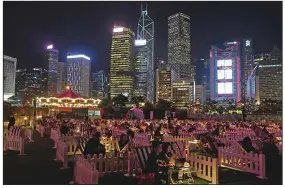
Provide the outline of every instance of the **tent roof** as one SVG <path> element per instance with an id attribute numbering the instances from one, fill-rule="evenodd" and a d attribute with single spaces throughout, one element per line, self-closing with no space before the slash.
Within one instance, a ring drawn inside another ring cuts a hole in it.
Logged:
<path id="1" fill-rule="evenodd" d="M 73 98 L 71 99 L 84 98 L 81 96 L 77 93 L 72 90 L 69 89 L 64 92 L 57 95 L 56 98 Z"/>

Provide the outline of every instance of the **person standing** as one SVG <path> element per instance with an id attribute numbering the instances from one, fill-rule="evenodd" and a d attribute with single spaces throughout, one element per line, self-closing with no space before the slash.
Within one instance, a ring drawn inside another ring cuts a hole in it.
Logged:
<path id="1" fill-rule="evenodd" d="M 15 125 L 15 118 L 13 113 L 11 113 L 9 117 L 8 131 L 9 130 L 11 129 L 9 128 Z"/>

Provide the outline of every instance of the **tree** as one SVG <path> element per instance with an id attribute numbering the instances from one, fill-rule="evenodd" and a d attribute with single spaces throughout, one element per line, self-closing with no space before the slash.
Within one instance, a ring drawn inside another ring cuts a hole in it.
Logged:
<path id="1" fill-rule="evenodd" d="M 128 98 L 122 94 L 120 94 L 116 96 L 112 99 L 112 101 L 115 105 L 124 106 L 125 106 L 125 103 L 128 102 Z"/>
<path id="2" fill-rule="evenodd" d="M 161 99 L 159 99 L 156 105 L 157 108 L 164 109 L 170 109 L 171 107 L 171 103 L 168 101 Z"/>
<path id="3" fill-rule="evenodd" d="M 144 107 L 144 109 L 153 109 L 154 107 L 154 105 L 148 101 L 146 101 Z"/>
<path id="4" fill-rule="evenodd" d="M 102 99 L 98 105 L 99 108 L 107 108 L 111 103 L 111 101 L 109 99 L 105 98 L 103 99 Z"/>
<path id="5" fill-rule="evenodd" d="M 139 104 L 139 103 L 143 103 L 145 100 L 143 96 L 135 96 L 131 98 L 131 102 L 135 103 L 137 107 Z"/>
<path id="6" fill-rule="evenodd" d="M 223 106 L 219 106 L 217 109 L 217 111 L 219 114 L 223 114 L 223 113 L 225 110 Z"/>

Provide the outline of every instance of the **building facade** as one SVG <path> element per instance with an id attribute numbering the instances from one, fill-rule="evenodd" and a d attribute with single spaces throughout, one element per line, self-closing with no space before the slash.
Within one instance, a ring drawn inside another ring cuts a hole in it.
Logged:
<path id="1" fill-rule="evenodd" d="M 44 58 L 44 61 L 42 73 L 42 85 L 43 95 L 47 97 L 48 96 L 54 96 L 57 94 L 57 90 L 58 72 L 58 63 L 59 51 L 53 48 L 53 45 L 48 45 L 46 51 Z"/>
<path id="2" fill-rule="evenodd" d="M 111 51 L 110 72 L 110 94 L 112 98 L 120 94 L 126 95 L 130 100 L 133 94 L 134 82 L 133 73 L 134 75 L 134 68 L 133 64 L 134 58 L 134 34 L 129 28 L 117 26 L 114 26 L 113 30 L 112 41 Z"/>
<path id="3" fill-rule="evenodd" d="M 267 58 L 258 62 L 257 75 L 259 79 L 258 82 L 259 82 L 258 87 L 259 91 L 257 90 L 259 94 L 260 102 L 261 102 L 266 99 L 278 100 L 282 100 L 282 52 L 276 47 L 275 46 L 272 52 L 268 54 Z"/>
<path id="4" fill-rule="evenodd" d="M 241 92 L 241 78 L 240 47 L 240 43 L 236 41 L 232 42 L 225 42 L 224 44 L 220 45 L 211 46 L 210 55 L 210 94 L 211 100 L 215 100 L 232 99 L 237 103 L 241 101 L 242 97 Z"/>
<path id="5" fill-rule="evenodd" d="M 206 96 L 207 92 L 206 94 L 206 89 L 204 85 L 195 85 L 195 104 L 203 105 L 206 100 Z"/>
<path id="6" fill-rule="evenodd" d="M 26 87 L 28 86 L 26 85 L 27 79 L 27 69 L 17 69 L 16 71 L 15 88 L 15 95 L 18 96 L 22 96 Z"/>
<path id="7" fill-rule="evenodd" d="M 68 55 L 67 58 L 67 86 L 71 87 L 72 90 L 79 94 L 83 97 L 89 97 L 90 95 L 90 86 L 91 62 L 89 57 L 85 55 L 81 54 L 77 54 L 75 55 Z"/>
<path id="8" fill-rule="evenodd" d="M 248 95 L 250 91 L 248 93 L 247 88 L 247 83 L 248 79 L 250 76 L 254 67 L 252 66 L 254 65 L 253 62 L 254 62 L 253 57 L 253 50 L 252 39 L 248 38 L 249 39 L 243 39 L 242 48 L 243 53 L 242 56 L 243 67 L 242 70 L 243 70 L 242 73 L 243 77 L 242 82 L 242 92 L 244 97 L 245 95 L 245 98 L 248 98 Z"/>
<path id="9" fill-rule="evenodd" d="M 191 52 L 191 48 L 190 17 L 182 13 L 178 13 L 169 17 L 168 18 L 168 62 L 172 70 L 173 69 L 177 74 L 177 79 L 181 79 L 185 78 L 193 80 L 195 77 L 195 73 L 194 66 L 192 61 Z"/>
<path id="10" fill-rule="evenodd" d="M 174 73 L 174 71 L 169 68 L 171 67 L 166 66 L 165 67 L 161 67 L 157 69 L 156 70 L 156 103 L 160 99 L 166 100 L 170 102 L 171 100 L 171 83 Z"/>
<path id="11" fill-rule="evenodd" d="M 149 17 L 147 9 L 147 4 L 142 3 L 141 6 L 141 16 L 138 23 L 137 34 L 137 40 L 144 40 L 146 41 L 145 45 L 146 49 L 146 53 L 147 73 L 147 93 L 146 100 L 152 103 L 155 101 L 155 82 L 154 55 L 154 21 Z"/>
<path id="12" fill-rule="evenodd" d="M 92 74 L 92 97 L 95 98 L 101 99 L 109 97 L 108 96 L 108 77 L 107 73 L 106 73 L 102 70 L 99 71 Z"/>
<path id="13" fill-rule="evenodd" d="M 57 93 L 61 93 L 65 91 L 66 87 L 67 72 L 67 68 L 66 63 L 62 62 L 58 62 L 58 71 L 57 86 Z"/>
<path id="14" fill-rule="evenodd" d="M 14 95 L 15 95 L 15 89 L 16 71 L 17 59 L 9 56 L 4 55 L 3 60 L 3 73 L 4 79 L 3 77 L 4 82 L 3 84 L 4 100 L 6 100 Z"/>
<path id="15" fill-rule="evenodd" d="M 146 44 L 146 40 L 135 40 L 135 50 L 134 69 L 134 91 L 133 95 L 136 96 L 143 96 L 146 100 L 147 98 L 147 93 L 148 71 L 147 67 L 148 59 L 148 50 Z"/>
<path id="16" fill-rule="evenodd" d="M 172 83 L 172 104 L 176 109 L 187 110 L 191 109 L 194 105 L 195 97 L 194 91 L 195 83 L 192 81 L 194 80 L 179 80 Z"/>

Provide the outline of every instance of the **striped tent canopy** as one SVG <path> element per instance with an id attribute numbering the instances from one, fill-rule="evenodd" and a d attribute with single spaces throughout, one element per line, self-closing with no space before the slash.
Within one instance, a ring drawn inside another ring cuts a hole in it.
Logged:
<path id="1" fill-rule="evenodd" d="M 84 98 L 81 96 L 77 93 L 70 89 L 67 89 L 66 91 L 57 95 L 56 98 L 73 98 L 71 99 Z"/>

